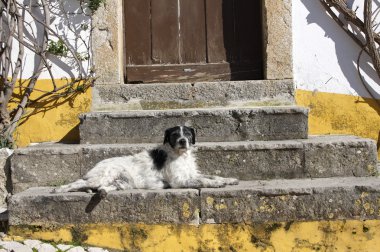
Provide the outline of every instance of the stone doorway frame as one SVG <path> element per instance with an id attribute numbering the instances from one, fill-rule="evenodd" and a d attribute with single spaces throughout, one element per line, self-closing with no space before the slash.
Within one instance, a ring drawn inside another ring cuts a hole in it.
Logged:
<path id="1" fill-rule="evenodd" d="M 123 20 L 123 0 L 107 0 L 105 4 L 94 14 L 93 21 L 92 47 L 93 57 L 97 79 L 96 84 L 102 85 L 109 84 L 124 84 L 124 50 L 123 45 L 124 33 Z M 264 39 L 264 79 L 270 80 L 293 79 L 292 50 L 292 7 L 291 0 L 263 0 L 262 8 Z"/>

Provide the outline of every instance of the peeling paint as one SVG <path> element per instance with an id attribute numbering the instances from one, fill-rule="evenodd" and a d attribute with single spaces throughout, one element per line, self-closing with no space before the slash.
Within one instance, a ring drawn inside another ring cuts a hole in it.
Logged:
<path id="1" fill-rule="evenodd" d="M 219 204 L 215 204 L 215 206 L 214 206 L 216 210 L 220 210 L 227 209 L 227 205 L 223 203 Z"/>
<path id="2" fill-rule="evenodd" d="M 82 243 L 93 246 L 98 246 L 121 251 L 246 251 L 254 252 L 271 251 L 358 251 L 375 252 L 380 245 L 380 236 L 376 235 L 380 232 L 380 220 L 369 220 L 365 221 L 351 220 L 333 221 L 295 222 L 280 223 L 224 224 L 204 224 L 199 226 L 189 225 L 181 225 L 159 224 L 154 225 L 140 224 L 89 224 L 74 227 L 81 229 L 81 236 L 87 238 Z M 41 227 L 35 228 L 25 226 L 21 227 L 13 226 L 10 230 L 10 235 L 21 237 L 25 239 L 39 239 L 58 242 L 73 242 L 72 230 L 74 226 L 69 226 L 58 228 L 45 228 Z"/>
<path id="3" fill-rule="evenodd" d="M 213 205 L 214 201 L 215 200 L 211 197 L 207 197 L 206 200 L 207 204 L 209 207 Z"/>
<path id="4" fill-rule="evenodd" d="M 380 107 L 378 104 L 379 100 L 377 100 L 355 96 L 329 93 L 306 91 L 297 89 L 296 94 L 296 101 L 297 105 L 308 107 L 310 108 L 309 117 L 309 134 L 315 135 L 324 134 L 347 134 L 354 135 L 375 140 L 380 147 L 380 115 Z M 378 156 L 380 159 L 380 148 L 378 148 Z M 368 168 L 372 171 L 371 167 Z"/>
<path id="5" fill-rule="evenodd" d="M 183 205 L 182 210 L 183 217 L 188 218 L 191 216 L 190 206 L 186 201 Z"/>

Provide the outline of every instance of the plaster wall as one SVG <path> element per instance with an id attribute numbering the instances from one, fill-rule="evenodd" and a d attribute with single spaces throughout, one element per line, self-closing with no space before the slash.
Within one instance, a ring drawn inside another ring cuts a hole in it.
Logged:
<path id="1" fill-rule="evenodd" d="M 302 90 L 342 94 L 380 99 L 380 79 L 377 75 L 371 63 L 370 57 L 364 52 L 360 58 L 359 65 L 357 62 L 361 49 L 343 30 L 326 12 L 320 1 L 301 0 L 293 1 L 293 51 L 294 79 L 296 84 L 296 88 Z M 364 1 L 359 0 L 348 1 L 354 10 L 358 7 L 357 12 L 360 17 L 363 10 L 363 5 Z M 365 85 L 360 79 L 357 68 L 359 67 L 364 79 Z M 374 7 L 380 8 L 379 2 L 374 1 Z M 366 84 L 369 92 L 365 89 Z"/>
<path id="2" fill-rule="evenodd" d="M 296 87 L 296 104 L 310 108 L 309 119 L 309 134 L 350 134 L 373 139 L 378 143 L 378 155 L 380 158 L 380 80 L 374 69 L 369 56 L 364 51 L 358 61 L 361 49 L 326 12 L 320 1 L 298 0 L 293 2 L 292 10 L 293 28 L 293 66 L 294 80 Z M 362 17 L 364 1 L 360 0 L 347 1 L 348 5 Z M 380 6 L 379 1 L 373 1 L 373 8 L 378 10 Z M 362 82 L 358 71 L 358 67 L 363 78 Z M 380 22 L 380 15 L 376 19 Z"/>
<path id="3" fill-rule="evenodd" d="M 79 1 L 75 0 L 63 1 L 54 0 L 49 1 L 50 17 L 50 28 L 62 38 L 70 43 L 72 50 L 76 52 L 77 56 L 85 58 L 91 51 L 90 28 L 91 30 L 91 17 L 87 9 L 83 15 L 83 8 L 79 5 Z M 79 72 L 78 68 L 72 67 L 75 65 L 73 59 L 69 57 L 64 57 L 58 56 L 48 53 L 48 59 L 51 64 L 51 71 L 55 79 L 68 78 L 74 78 L 78 76 Z M 34 22 L 30 14 L 25 11 L 25 21 L 29 24 L 24 27 L 26 37 L 31 40 L 36 40 L 40 46 L 44 33 L 44 29 L 42 25 Z M 23 61 L 21 79 L 26 79 L 31 77 L 36 68 L 40 58 L 34 54 L 31 50 L 25 47 L 25 53 Z M 12 56 L 14 60 L 17 59 L 18 49 L 18 44 L 15 39 L 14 44 L 14 50 L 12 50 Z M 91 66 L 91 62 L 82 59 L 81 63 L 84 70 L 88 70 Z M 33 15 L 42 18 L 40 8 L 32 8 Z M 40 79 L 49 79 L 51 77 L 48 71 L 43 71 L 40 76 Z M 53 36 L 48 37 L 56 43 L 58 39 Z M 27 5 L 27 1 L 20 1 Z"/>

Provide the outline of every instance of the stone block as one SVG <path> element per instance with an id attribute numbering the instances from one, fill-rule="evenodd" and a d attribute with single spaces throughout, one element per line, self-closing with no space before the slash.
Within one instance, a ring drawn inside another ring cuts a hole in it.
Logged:
<path id="1" fill-rule="evenodd" d="M 11 194 L 12 187 L 11 183 L 10 164 L 9 159 L 10 161 L 10 157 L 14 151 L 7 148 L 3 148 L 1 149 L 0 150 L 0 208 L 6 208 L 7 203 L 6 202 L 7 197 L 10 192 Z"/>
<path id="2" fill-rule="evenodd" d="M 110 192 L 105 199 L 100 199 L 97 194 L 81 192 L 77 192 L 54 194 L 50 192 L 53 188 L 43 187 L 31 188 L 21 193 L 16 194 L 12 196 L 9 205 L 9 225 L 26 225 L 57 226 L 67 224 L 102 223 L 143 223 L 147 224 L 162 223 L 176 223 L 199 224 L 199 194 L 198 190 L 192 189 L 174 190 L 176 189 L 160 190 L 138 190 L 118 191 Z"/>
<path id="3" fill-rule="evenodd" d="M 81 159 L 81 146 L 77 145 L 48 144 L 47 145 L 16 149 L 16 154 L 12 157 L 11 164 L 12 176 L 13 192 L 18 192 L 33 186 L 37 186 L 41 183 L 45 185 L 55 186 L 63 184 L 78 178 L 81 174 Z"/>
<path id="4" fill-rule="evenodd" d="M 264 35 L 264 63 L 265 61 L 264 73 L 266 79 L 292 79 L 293 77 L 292 61 L 293 57 L 292 44 L 292 0 L 263 0 L 263 13 Z"/>
<path id="5" fill-rule="evenodd" d="M 12 157 L 11 162 L 12 175 L 13 193 L 21 192 L 31 187 L 48 186 L 57 186 L 71 182 L 81 177 L 98 162 L 104 159 L 117 156 L 130 155 L 138 152 L 144 149 L 149 149 L 155 145 L 88 145 L 66 144 L 57 144 L 47 143 L 27 148 L 21 148 L 17 149 Z"/>
<path id="6" fill-rule="evenodd" d="M 122 32 L 121 9 L 122 2 L 119 0 L 107 0 L 107 4 L 102 4 L 98 10 L 94 14 L 92 18 L 92 44 L 93 65 L 97 77 L 96 84 L 107 83 L 121 83 L 122 78 L 121 55 L 122 52 L 120 43 L 121 41 L 119 37 Z"/>
<path id="7" fill-rule="evenodd" d="M 305 159 L 305 171 L 312 177 L 327 177 L 333 174 L 336 176 L 374 176 L 378 175 L 377 166 L 377 156 L 376 141 L 369 139 L 365 139 L 353 136 L 342 136 L 337 135 L 333 136 L 328 135 L 326 136 L 311 137 L 302 141 L 304 145 Z"/>
<path id="8" fill-rule="evenodd" d="M 196 155 L 198 165 L 202 173 L 230 177 L 235 177 L 244 180 L 264 179 L 289 178 L 300 178 L 309 176 L 304 171 L 303 161 L 304 155 L 302 143 L 295 140 L 286 140 L 282 141 L 263 141 L 220 143 L 199 143 L 197 149 Z"/>
<path id="9" fill-rule="evenodd" d="M 98 84 L 93 88 L 93 111 L 112 110 L 147 110 L 170 109 L 194 108 L 246 106 L 261 106 L 290 105 L 294 104 L 294 82 L 289 78 L 284 80 L 259 80 L 239 81 L 217 82 L 174 83 L 134 84 L 111 85 L 109 84 L 102 85 Z"/>
<path id="10" fill-rule="evenodd" d="M 380 180 L 377 178 L 361 178 L 349 177 L 347 178 L 328 178 L 293 180 L 249 181 L 240 182 L 240 185 L 228 187 L 222 190 L 218 189 L 201 189 L 201 209 L 202 223 L 248 223 L 273 221 L 274 222 L 304 221 L 321 220 L 352 219 L 379 219 L 380 216 L 378 200 L 380 196 Z"/>
<path id="11" fill-rule="evenodd" d="M 262 140 L 302 139 L 307 138 L 308 120 L 308 109 L 295 106 L 285 106 L 283 107 L 269 107 L 213 109 L 194 109 L 151 111 L 96 112 L 88 113 L 81 115 L 80 133 L 81 143 L 161 143 L 163 140 L 164 129 L 172 127 L 176 125 L 185 125 L 194 127 L 197 131 L 197 137 L 198 141 L 208 142 Z"/>

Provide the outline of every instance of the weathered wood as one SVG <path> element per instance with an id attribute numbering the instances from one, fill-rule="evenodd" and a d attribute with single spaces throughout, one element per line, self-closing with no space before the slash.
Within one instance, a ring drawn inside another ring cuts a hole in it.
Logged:
<path id="1" fill-rule="evenodd" d="M 181 63 L 206 63 L 206 44 L 205 11 L 205 5 L 204 0 L 180 0 L 180 11 L 179 15 L 180 29 L 179 37 L 180 41 L 180 59 Z"/>
<path id="2" fill-rule="evenodd" d="M 151 3 L 152 9 L 151 13 L 152 23 L 152 60 L 153 64 L 171 64 L 180 63 L 179 58 L 179 39 L 178 34 L 179 34 L 178 11 L 178 0 L 152 0 Z"/>
<path id="3" fill-rule="evenodd" d="M 208 63 L 227 62 L 231 58 L 233 46 L 234 36 L 233 4 L 233 0 L 206 0 L 206 14 L 207 36 L 207 49 Z"/>
<path id="4" fill-rule="evenodd" d="M 138 65 L 151 64 L 151 36 L 150 7 L 150 0 L 125 0 L 124 5 L 125 37 L 126 65 Z"/>
<path id="5" fill-rule="evenodd" d="M 211 63 L 209 64 L 192 64 L 160 65 L 136 66 L 130 66 L 126 68 L 129 83 L 155 83 L 178 82 L 205 81 L 228 80 L 261 79 L 262 73 L 261 65 L 244 65 L 224 63 Z"/>

